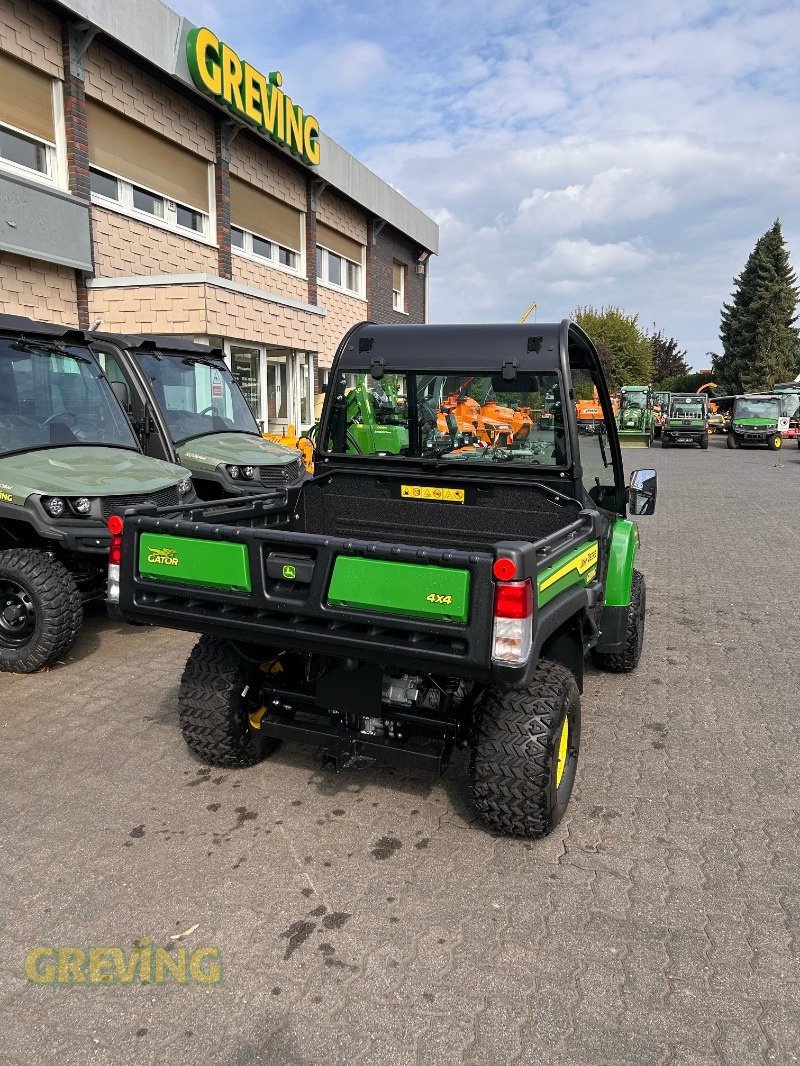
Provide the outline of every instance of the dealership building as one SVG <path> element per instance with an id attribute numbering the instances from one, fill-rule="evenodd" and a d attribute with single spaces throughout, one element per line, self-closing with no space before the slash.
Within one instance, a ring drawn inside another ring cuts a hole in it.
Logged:
<path id="1" fill-rule="evenodd" d="M 350 326 L 364 319 L 396 323 L 426 321 L 429 257 L 438 251 L 438 227 L 429 217 L 324 134 L 324 119 L 307 113 L 277 70 L 262 69 L 259 56 L 240 55 L 209 28 L 195 26 L 157 0 L 69 0 L 65 3 L 0 0 L 0 312 L 115 332 L 169 334 L 221 346 L 256 415 L 275 433 L 291 424 L 304 429 L 314 421 L 314 406 L 339 341 Z M 279 55 L 263 59 L 278 66 Z"/>

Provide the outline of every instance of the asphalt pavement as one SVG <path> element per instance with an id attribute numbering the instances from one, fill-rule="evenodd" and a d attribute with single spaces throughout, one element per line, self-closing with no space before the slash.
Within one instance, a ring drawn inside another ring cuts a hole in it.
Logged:
<path id="1" fill-rule="evenodd" d="M 657 514 L 640 522 L 648 608 L 644 655 L 632 677 L 589 672 L 583 699 L 583 739 L 576 787 L 566 819 L 548 839 L 532 842 L 496 838 L 480 828 L 470 807 L 465 760 L 457 759 L 442 779 L 367 763 L 338 775 L 321 771 L 315 750 L 287 743 L 266 762 L 245 771 L 210 770 L 187 753 L 177 725 L 176 688 L 193 636 L 114 624 L 96 607 L 69 661 L 35 677 L 0 675 L 2 773 L 0 994 L 2 1062 L 279 1064 L 726 1063 L 797 1062 L 800 1055 L 798 936 L 800 920 L 800 782 L 797 642 L 800 451 L 729 450 L 715 438 L 709 450 L 627 450 L 626 467 L 653 465 L 660 477 Z M 171 959 L 196 959 L 198 980 L 137 979 L 127 984 L 67 984 L 76 956 L 56 949 L 115 948 L 105 974 L 169 948 Z"/>

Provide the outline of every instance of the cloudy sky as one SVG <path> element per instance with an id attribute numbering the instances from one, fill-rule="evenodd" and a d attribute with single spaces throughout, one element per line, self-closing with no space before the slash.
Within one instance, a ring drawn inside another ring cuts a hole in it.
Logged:
<path id="1" fill-rule="evenodd" d="M 757 237 L 779 216 L 796 263 L 800 254 L 800 122 L 798 64 L 800 4 L 759 0 L 716 4 L 705 0 L 598 0 L 533 3 L 510 0 L 462 0 L 453 4 L 423 0 L 330 0 L 318 4 L 297 0 L 171 0 L 169 5 L 216 32 L 261 70 L 281 69 L 288 94 L 317 117 L 326 132 L 440 222 L 441 248 L 430 277 L 432 321 L 515 321 L 535 298 L 539 321 L 558 320 L 583 303 L 618 305 L 677 338 L 697 368 L 708 364 L 705 352 L 718 349 L 719 310 Z"/>

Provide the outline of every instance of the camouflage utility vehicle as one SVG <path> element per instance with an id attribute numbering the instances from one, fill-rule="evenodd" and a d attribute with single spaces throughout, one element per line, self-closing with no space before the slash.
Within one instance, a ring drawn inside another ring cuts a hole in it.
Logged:
<path id="1" fill-rule="evenodd" d="M 576 324 L 457 327 L 357 325 L 342 341 L 333 366 L 318 435 L 314 477 L 278 496 L 174 510 L 142 509 L 126 517 L 121 537 L 115 538 L 110 593 L 122 618 L 201 632 L 184 671 L 180 693 L 181 724 L 186 741 L 197 757 L 217 765 L 244 766 L 259 761 L 282 739 L 314 741 L 337 766 L 354 754 L 385 757 L 441 770 L 455 745 L 469 750 L 475 806 L 484 823 L 499 832 L 537 837 L 549 833 L 564 813 L 574 782 L 581 735 L 580 710 L 586 652 L 601 669 L 627 673 L 638 666 L 644 632 L 645 586 L 635 562 L 639 534 L 626 513 L 650 514 L 655 506 L 656 472 L 637 471 L 626 489 L 614 414 L 595 348 Z M 443 401 L 456 392 L 518 412 L 552 409 L 551 423 L 518 439 L 507 434 L 487 443 L 441 414 Z M 393 433 L 369 450 L 353 445 L 354 391 L 366 389 L 382 400 L 374 408 Z M 603 426 L 590 436 L 579 433 L 574 397 L 594 390 L 603 412 Z"/>
<path id="2" fill-rule="evenodd" d="M 264 439 L 248 403 L 224 360 L 222 350 L 174 338 L 154 336 L 118 336 L 94 333 L 90 342 L 119 400 L 128 412 L 146 454 L 183 465 L 191 471 L 196 492 L 203 501 L 245 495 L 286 486 L 306 476 L 301 453 Z"/>
<path id="3" fill-rule="evenodd" d="M 30 672 L 63 656 L 73 645 L 81 625 L 83 602 L 104 596 L 109 538 L 107 519 L 132 504 L 149 501 L 162 505 L 174 505 L 192 498 L 190 474 L 186 469 L 141 455 L 132 428 L 80 331 L 9 316 L 0 316 L 0 671 Z"/>

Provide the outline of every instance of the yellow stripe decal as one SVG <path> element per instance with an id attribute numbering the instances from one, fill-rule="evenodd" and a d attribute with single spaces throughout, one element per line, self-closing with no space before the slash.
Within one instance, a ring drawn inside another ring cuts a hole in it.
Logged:
<path id="1" fill-rule="evenodd" d="M 570 560 L 544 580 L 539 586 L 539 592 L 544 591 L 575 569 L 581 575 L 586 574 L 594 568 L 596 573 L 596 566 L 598 559 L 598 545 L 596 541 L 584 552 Z"/>

